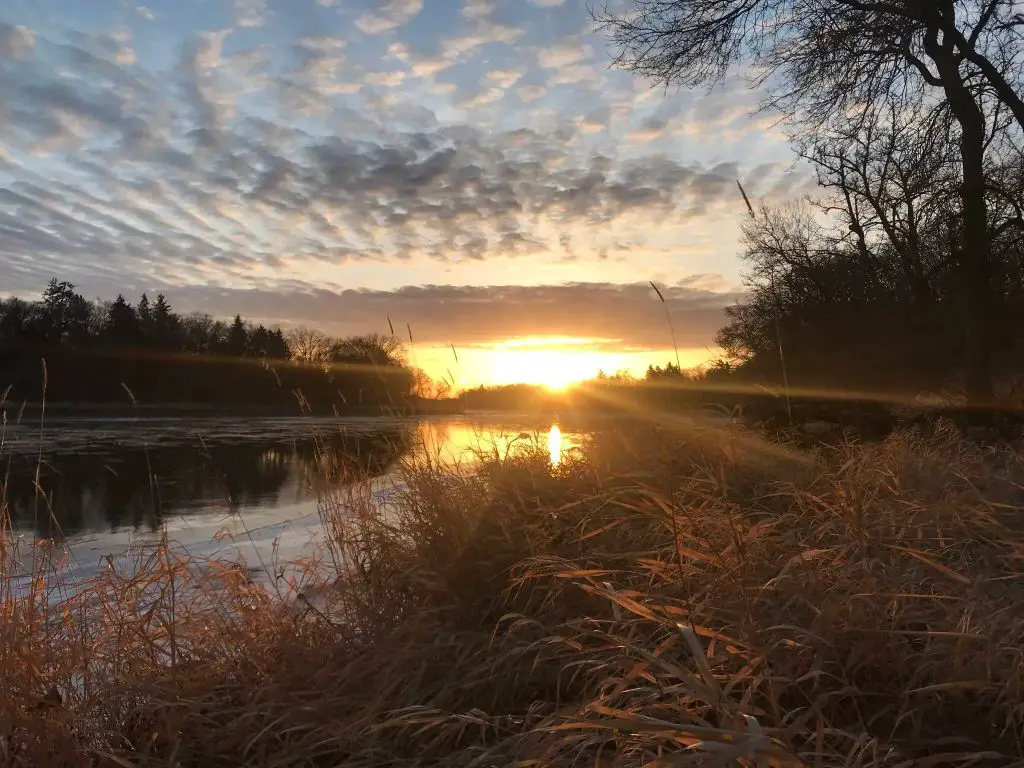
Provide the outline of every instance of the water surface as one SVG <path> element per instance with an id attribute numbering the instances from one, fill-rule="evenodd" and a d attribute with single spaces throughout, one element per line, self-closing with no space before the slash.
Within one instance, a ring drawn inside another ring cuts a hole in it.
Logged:
<path id="1" fill-rule="evenodd" d="M 198 557 L 237 557 L 240 547 L 248 560 L 285 560 L 307 554 L 321 534 L 318 501 L 325 492 L 324 456 L 332 458 L 331 474 L 373 478 L 372 491 L 382 497 L 395 489 L 397 463 L 413 451 L 426 452 L 449 461 L 470 461 L 478 450 L 503 453 L 518 443 L 535 441 L 557 464 L 565 450 L 579 440 L 579 433 L 559 428 L 550 421 L 441 417 L 412 420 L 384 419 L 230 418 L 176 416 L 128 418 L 84 417 L 6 425 L 0 440 L 1 489 L 15 535 L 24 541 L 50 538 L 68 553 L 71 569 L 87 573 L 101 562 L 166 538 Z"/>

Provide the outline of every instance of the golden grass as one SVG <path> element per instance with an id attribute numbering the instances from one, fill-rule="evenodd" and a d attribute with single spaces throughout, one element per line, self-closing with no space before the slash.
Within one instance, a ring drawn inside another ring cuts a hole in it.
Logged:
<path id="1" fill-rule="evenodd" d="M 986 451 L 963 443 L 950 431 L 900 433 L 881 444 L 800 453 L 738 431 L 635 429 L 598 435 L 552 470 L 542 450 L 524 450 L 468 473 L 421 461 L 404 468 L 409 488 L 385 509 L 374 508 L 363 490 L 323 501 L 336 567 L 315 602 L 284 587 L 282 597 L 227 573 L 214 584 L 164 548 L 129 576 L 111 572 L 48 612 L 39 607 L 49 587 L 40 578 L 28 598 L 5 592 L 0 607 L 0 765 L 195 766 L 642 766 L 646 765 L 861 766 L 1024 765 L 1024 586 L 1019 457 L 1008 449 Z"/>

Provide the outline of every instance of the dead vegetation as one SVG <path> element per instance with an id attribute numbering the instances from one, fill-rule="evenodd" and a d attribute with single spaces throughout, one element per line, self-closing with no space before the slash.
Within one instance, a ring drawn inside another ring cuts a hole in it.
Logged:
<path id="1" fill-rule="evenodd" d="M 268 590 L 229 572 L 213 583 L 164 549 L 130 575 L 110 572 L 73 596 L 38 577 L 28 594 L 5 591 L 0 609 L 0 765 L 191 766 L 583 766 L 704 765 L 911 766 L 1024 765 L 1024 615 L 1018 455 L 964 444 L 952 431 L 899 432 L 882 443 L 798 452 L 739 431 L 636 428 L 597 435 L 553 469 L 543 451 L 527 448 L 468 472 L 421 461 L 405 469 L 408 487 L 392 504 L 378 509 L 362 491 L 323 500 L 335 565 L 317 600 L 295 599 L 297 586 Z"/>

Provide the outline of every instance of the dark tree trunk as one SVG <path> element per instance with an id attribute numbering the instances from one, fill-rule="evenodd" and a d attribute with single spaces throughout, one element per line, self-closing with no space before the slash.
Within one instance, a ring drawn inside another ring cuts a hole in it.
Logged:
<path id="1" fill-rule="evenodd" d="M 963 232 L 958 267 L 963 274 L 965 325 L 965 388 L 969 403 L 973 405 L 989 405 L 994 395 L 992 368 L 993 346 L 993 303 L 996 298 L 992 283 L 992 264 L 983 166 L 984 144 L 984 125 L 979 113 L 979 119 L 962 125 L 961 148 L 963 155 Z"/>
<path id="2" fill-rule="evenodd" d="M 960 143 L 962 170 L 961 201 L 963 216 L 961 240 L 955 251 L 956 265 L 962 288 L 964 363 L 964 386 L 968 404 L 975 407 L 991 405 L 994 395 L 993 370 L 993 303 L 996 297 L 993 287 L 991 245 L 989 234 L 984 165 L 985 139 L 985 119 L 982 111 L 964 80 L 959 68 L 959 58 L 951 37 L 945 34 L 939 43 L 939 32 L 942 27 L 953 22 L 952 18 L 941 19 L 943 14 L 950 16 L 956 12 L 951 0 L 940 0 L 933 8 L 934 17 L 926 34 L 925 45 L 928 54 L 935 63 L 951 111 L 961 128 Z"/>

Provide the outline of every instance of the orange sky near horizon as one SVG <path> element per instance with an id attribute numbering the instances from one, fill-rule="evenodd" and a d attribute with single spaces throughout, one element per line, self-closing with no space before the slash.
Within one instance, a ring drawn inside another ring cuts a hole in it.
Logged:
<path id="1" fill-rule="evenodd" d="M 676 360 L 676 353 L 671 347 L 651 349 L 624 348 L 619 352 L 605 340 L 576 339 L 561 337 L 534 337 L 527 339 L 509 339 L 488 344 L 453 349 L 448 346 L 423 346 L 410 350 L 408 357 L 410 364 L 423 370 L 435 381 L 453 381 L 455 390 L 459 391 L 480 386 L 497 386 L 522 383 L 540 385 L 556 390 L 593 378 L 601 371 L 608 374 L 626 371 L 641 378 L 650 365 L 662 366 Z M 692 368 L 712 362 L 719 356 L 718 350 L 710 348 L 679 349 L 679 358 L 682 368 Z"/>

